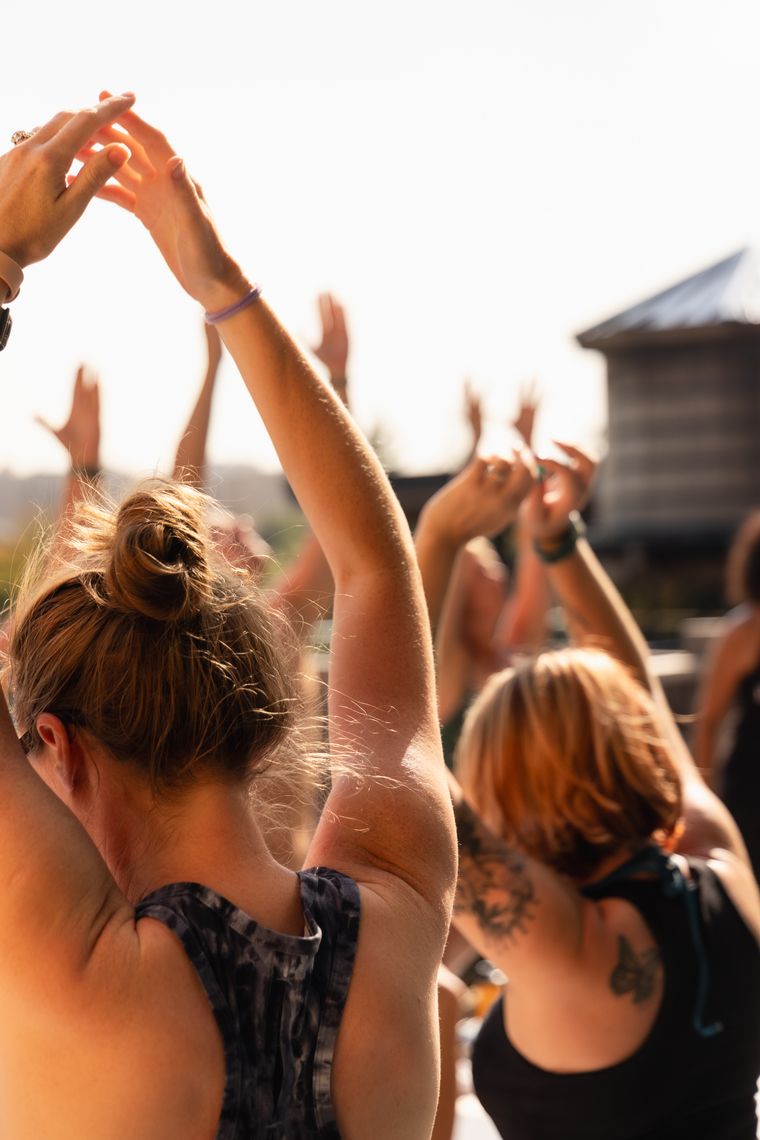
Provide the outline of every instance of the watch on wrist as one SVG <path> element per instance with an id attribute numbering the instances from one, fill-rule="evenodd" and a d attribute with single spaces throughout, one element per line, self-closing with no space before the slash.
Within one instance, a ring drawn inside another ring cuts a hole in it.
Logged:
<path id="1" fill-rule="evenodd" d="M 0 308 L 0 352 L 4 349 L 8 341 L 12 326 L 12 319 L 8 308 Z"/>
<path id="2" fill-rule="evenodd" d="M 587 531 L 579 511 L 572 511 L 568 518 L 568 525 L 563 534 L 559 536 L 559 540 L 557 546 L 546 548 L 538 540 L 533 543 L 534 549 L 540 560 L 546 564 L 555 564 L 572 554 L 576 547 L 578 539 L 583 537 Z"/>

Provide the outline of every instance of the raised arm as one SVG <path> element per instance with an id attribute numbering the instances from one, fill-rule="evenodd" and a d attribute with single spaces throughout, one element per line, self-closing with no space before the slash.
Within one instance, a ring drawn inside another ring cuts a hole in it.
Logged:
<path id="1" fill-rule="evenodd" d="M 204 334 L 206 346 L 206 367 L 200 390 L 187 424 L 180 438 L 176 453 L 173 474 L 175 479 L 203 489 L 206 476 L 205 470 L 207 442 L 214 392 L 222 351 L 220 336 L 214 327 L 204 322 Z"/>
<path id="2" fill-rule="evenodd" d="M 337 866 L 364 880 L 389 874 L 407 881 L 445 921 L 445 901 L 453 885 L 454 843 L 435 709 L 432 652 L 420 582 L 408 528 L 380 465 L 333 390 L 318 377 L 219 239 L 201 192 L 164 137 L 130 111 L 120 120 L 123 131 L 104 131 L 102 141 L 125 140 L 132 157 L 119 176 L 121 185 L 107 189 L 103 195 L 134 212 L 143 221 L 179 282 L 210 313 L 217 315 L 219 330 L 267 427 L 286 474 L 330 565 L 336 588 L 330 679 L 330 738 L 335 751 L 351 754 L 363 780 L 336 772 L 333 788 L 311 849 L 310 858 Z"/>
<path id="3" fill-rule="evenodd" d="M 679 846 L 682 851 L 698 854 L 721 846 L 746 859 L 746 853 L 736 825 L 722 803 L 705 785 L 681 736 L 659 681 L 649 669 L 647 644 L 625 602 L 597 559 L 585 538 L 576 536 L 573 512 L 585 503 L 595 464 L 581 451 L 567 444 L 561 444 L 569 460 L 567 466 L 548 460 L 542 461 L 549 474 L 547 480 L 534 490 L 526 503 L 525 521 L 539 552 L 544 558 L 550 583 L 564 610 L 575 643 L 589 643 L 605 649 L 629 667 L 640 682 L 652 695 L 659 710 L 660 724 L 678 762 L 683 783 L 685 830 Z"/>
<path id="4" fill-rule="evenodd" d="M 423 581 L 431 627 L 435 630 L 439 622 L 454 563 L 460 551 L 471 539 L 482 535 L 489 538 L 504 529 L 515 519 L 520 504 L 533 483 L 535 466 L 532 456 L 527 450 L 518 450 L 508 456 L 474 457 L 465 468 L 430 499 L 421 512 L 415 534 L 415 544 Z"/>
<path id="5" fill-rule="evenodd" d="M 332 386 L 344 404 L 349 407 L 348 388 L 348 363 L 350 344 L 345 310 L 335 296 L 329 293 L 322 293 L 317 298 L 321 327 L 320 342 L 312 347 L 314 354 L 328 370 Z"/>
<path id="6" fill-rule="evenodd" d="M 518 517 L 516 528 L 516 556 L 514 570 L 514 586 L 500 616 L 495 633 L 496 644 L 506 651 L 515 650 L 524 653 L 537 653 L 544 644 L 547 636 L 546 617 L 550 602 L 550 591 L 546 572 L 533 547 L 533 543 L 522 519 Z"/>
<path id="7" fill-rule="evenodd" d="M 67 420 L 60 428 L 55 428 L 47 419 L 37 414 L 36 421 L 54 436 L 67 452 L 70 466 L 65 479 L 64 488 L 58 514 L 58 525 L 64 522 L 74 504 L 85 496 L 101 474 L 100 459 L 100 389 L 97 375 L 89 372 L 85 365 L 81 365 L 77 371 L 73 388 L 71 406 Z"/>
<path id="8" fill-rule="evenodd" d="M 0 920 L 4 934 L 0 943 L 0 975 L 5 994 L 35 993 L 39 1008 L 40 962 L 44 960 L 45 983 L 50 994 L 59 988 L 59 979 L 80 975 L 103 928 L 126 906 L 95 847 L 75 818 L 35 773 L 20 746 L 4 695 L 0 695 L 0 801 L 3 805 L 0 832 Z M 132 104 L 132 96 L 113 98 L 78 113 L 61 112 L 11 152 L 0 157 L 0 251 L 22 268 L 47 256 L 75 223 L 97 191 L 129 155 L 124 147 L 111 145 L 87 160 L 78 175 L 67 182 L 68 173 L 77 153 L 97 131 Z M 9 1020 L 25 1007 L 4 998 Z M 28 945 L 35 945 L 35 955 L 28 955 Z"/>
<path id="9" fill-rule="evenodd" d="M 712 784 L 717 739 L 719 728 L 736 696 L 738 686 L 743 676 L 751 671 L 755 662 L 755 637 L 748 637 L 748 620 L 744 619 L 734 623 L 724 630 L 716 645 L 711 648 L 699 689 L 696 703 L 694 733 L 694 751 L 696 763 L 704 779 Z"/>

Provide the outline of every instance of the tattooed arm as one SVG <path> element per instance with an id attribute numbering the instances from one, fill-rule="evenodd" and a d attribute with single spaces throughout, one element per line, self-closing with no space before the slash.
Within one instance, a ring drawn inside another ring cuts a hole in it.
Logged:
<path id="1" fill-rule="evenodd" d="M 562 1000 L 598 1003 L 604 994 L 639 1007 L 661 992 L 663 981 L 661 956 L 648 930 L 639 918 L 621 928 L 617 912 L 611 922 L 609 909 L 582 896 L 578 890 L 555 872 L 504 842 L 487 827 L 464 798 L 455 778 L 450 777 L 459 846 L 459 870 L 453 916 L 454 925 L 483 956 L 500 968 L 521 991 L 526 983 L 539 1003 L 542 995 L 562 996 Z"/>
<path id="2" fill-rule="evenodd" d="M 459 872 L 452 921 L 477 951 L 513 978 L 544 971 L 551 960 L 561 962 L 564 968 L 576 963 L 581 966 L 584 914 L 590 905 L 574 887 L 550 869 L 506 843 L 490 830 L 465 799 L 455 777 L 448 775 L 454 808 L 459 849 Z"/>

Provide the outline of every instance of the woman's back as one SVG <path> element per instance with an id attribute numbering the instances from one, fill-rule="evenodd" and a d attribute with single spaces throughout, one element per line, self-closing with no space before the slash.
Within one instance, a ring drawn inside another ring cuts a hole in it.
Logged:
<path id="1" fill-rule="evenodd" d="M 176 934 L 199 975 L 221 1033 L 225 1055 L 225 1085 L 218 1132 L 218 1140 L 269 1135 L 274 1127 L 282 1138 L 338 1136 L 331 1094 L 332 1058 L 354 965 L 360 913 L 359 892 L 354 881 L 334 871 L 318 869 L 298 875 L 305 924 L 302 937 L 280 933 L 262 926 L 217 893 L 197 884 L 174 884 L 152 893 L 135 908 L 138 921 L 147 917 L 163 923 Z"/>
<path id="2" fill-rule="evenodd" d="M 658 1013 L 643 1043 L 621 1062 L 594 1071 L 550 1072 L 532 1063 L 516 1049 L 506 1033 L 502 1000 L 491 1009 L 474 1048 L 473 1074 L 478 1095 L 506 1139 L 517 1140 L 533 1137 L 636 1140 L 755 1140 L 754 1083 L 760 1068 L 760 959 L 756 939 L 744 923 L 716 873 L 704 859 L 690 859 L 688 893 L 673 888 L 673 877 L 633 874 L 587 887 L 583 892 L 592 899 L 623 898 L 636 906 L 654 936 L 664 971 L 664 988 Z M 637 981 L 637 963 L 633 960 L 619 983 L 633 992 Z"/>

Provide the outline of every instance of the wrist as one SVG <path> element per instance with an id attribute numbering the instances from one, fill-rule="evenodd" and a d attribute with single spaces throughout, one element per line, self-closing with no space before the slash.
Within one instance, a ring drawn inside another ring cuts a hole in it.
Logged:
<path id="1" fill-rule="evenodd" d="M 102 473 L 102 469 L 98 460 L 93 463 L 74 462 L 72 459 L 70 474 L 72 478 L 80 481 L 93 482 L 97 481 Z"/>
<path id="2" fill-rule="evenodd" d="M 421 509 L 415 533 L 415 540 L 434 547 L 442 552 L 448 551 L 454 553 L 467 543 L 469 538 L 453 533 L 443 517 L 443 513 L 431 508 L 428 503 Z"/>
<path id="3" fill-rule="evenodd" d="M 5 252 L 0 248 L 0 303 L 12 302 L 18 296 L 24 276 L 23 271 L 16 259 Z"/>
<path id="4" fill-rule="evenodd" d="M 540 560 L 546 564 L 552 564 L 560 561 L 574 553 L 578 540 L 584 537 L 586 530 L 585 525 L 578 511 L 572 511 L 569 515 L 565 527 L 557 533 L 540 537 L 533 537 L 533 547 Z"/>
<path id="5" fill-rule="evenodd" d="M 202 306 L 207 313 L 214 313 L 227 308 L 241 300 L 253 287 L 252 283 L 235 263 L 230 261 L 213 279 L 207 282 L 194 293 L 195 298 Z"/>

